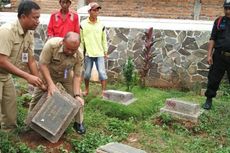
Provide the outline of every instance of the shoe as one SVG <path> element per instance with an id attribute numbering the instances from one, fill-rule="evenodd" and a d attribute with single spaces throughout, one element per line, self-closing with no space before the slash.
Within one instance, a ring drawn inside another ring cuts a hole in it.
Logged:
<path id="1" fill-rule="evenodd" d="M 86 131 L 82 122 L 82 124 L 77 123 L 76 121 L 73 126 L 74 130 L 79 134 L 85 134 Z"/>
<path id="2" fill-rule="evenodd" d="M 212 106 L 212 98 L 207 98 L 205 104 L 204 102 L 203 108 L 207 110 L 210 110 Z"/>

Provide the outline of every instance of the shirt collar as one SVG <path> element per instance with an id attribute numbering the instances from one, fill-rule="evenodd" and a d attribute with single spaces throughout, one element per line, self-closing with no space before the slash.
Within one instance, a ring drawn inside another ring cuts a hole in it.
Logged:
<path id="1" fill-rule="evenodd" d="M 25 34 L 23 29 L 18 19 L 16 24 L 18 31 L 20 35 L 24 35 Z"/>
<path id="2" fill-rule="evenodd" d="M 88 23 L 92 23 L 89 18 L 88 16 L 87 21 Z M 97 20 L 95 23 L 98 23 L 99 21 L 98 17 Z"/>
<path id="3" fill-rule="evenodd" d="M 58 13 L 57 12 L 58 17 L 62 17 L 61 8 Z M 71 15 L 69 10 L 68 13 L 65 15 L 70 16 Z"/>
<path id="4" fill-rule="evenodd" d="M 58 53 L 63 53 L 64 55 L 63 49 L 64 47 L 61 43 L 61 46 L 59 50 L 58 49 Z M 77 56 L 77 51 L 76 53 L 72 55 L 72 56 L 76 58 Z"/>

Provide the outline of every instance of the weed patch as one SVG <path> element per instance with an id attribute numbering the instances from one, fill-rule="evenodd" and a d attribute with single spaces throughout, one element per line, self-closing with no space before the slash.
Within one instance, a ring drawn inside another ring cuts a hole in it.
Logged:
<path id="1" fill-rule="evenodd" d="M 88 134 L 81 140 L 72 139 L 72 144 L 74 148 L 74 150 L 78 152 L 79 153 L 91 153 L 96 151 L 96 147 L 97 148 L 102 145 L 106 145 L 105 144 L 113 141 L 112 137 L 110 136 L 105 136 L 104 134 L 100 133 L 90 133 Z"/>

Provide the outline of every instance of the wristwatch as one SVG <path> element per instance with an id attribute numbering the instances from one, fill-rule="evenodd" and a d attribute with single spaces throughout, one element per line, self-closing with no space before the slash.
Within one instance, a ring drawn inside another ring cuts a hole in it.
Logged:
<path id="1" fill-rule="evenodd" d="M 78 94 L 76 94 L 72 97 L 77 98 L 75 97 L 80 97 L 80 95 Z"/>

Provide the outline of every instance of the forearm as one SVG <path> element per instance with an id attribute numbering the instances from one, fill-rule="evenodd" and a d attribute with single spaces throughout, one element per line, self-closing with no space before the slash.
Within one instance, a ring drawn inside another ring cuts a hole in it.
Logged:
<path id="1" fill-rule="evenodd" d="M 214 40 L 210 40 L 208 44 L 208 51 L 207 56 L 210 57 L 212 56 L 213 50 L 215 43 L 215 41 Z"/>
<path id="2" fill-rule="evenodd" d="M 81 77 L 76 75 L 74 75 L 73 82 L 73 89 L 74 95 L 80 95 L 80 91 L 81 81 Z"/>
<path id="3" fill-rule="evenodd" d="M 105 31 L 103 34 L 102 41 L 102 45 L 104 50 L 104 54 L 106 54 L 107 56 L 108 48 L 106 35 Z"/>
<path id="4" fill-rule="evenodd" d="M 14 65 L 9 61 L 8 57 L 4 55 L 0 55 L 0 67 L 4 69 L 8 72 L 12 74 L 16 75 L 27 80 L 28 80 L 28 79 L 30 76 L 30 74 L 20 69 Z"/>
<path id="5" fill-rule="evenodd" d="M 31 74 L 35 75 L 35 76 L 39 77 L 39 72 L 37 64 L 35 59 L 34 58 L 33 56 L 30 60 L 29 58 L 28 65 L 28 66 L 30 70 Z"/>
<path id="6" fill-rule="evenodd" d="M 44 75 L 45 80 L 48 85 L 49 86 L 54 84 L 54 83 L 51 77 L 50 72 L 46 64 L 40 64 L 40 69 L 42 73 L 43 77 Z"/>

